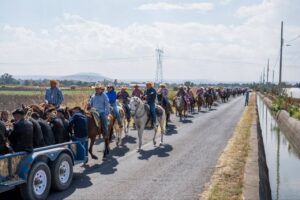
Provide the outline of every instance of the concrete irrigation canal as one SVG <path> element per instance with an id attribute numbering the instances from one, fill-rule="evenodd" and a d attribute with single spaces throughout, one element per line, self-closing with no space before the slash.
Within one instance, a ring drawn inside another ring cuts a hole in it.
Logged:
<path id="1" fill-rule="evenodd" d="M 300 175 L 299 171 L 300 167 L 300 153 L 298 149 L 297 151 L 296 145 L 291 143 L 292 139 L 289 134 L 281 130 L 275 118 L 272 114 L 270 110 L 264 102 L 261 97 L 258 96 L 257 101 L 257 106 L 258 110 L 261 129 L 266 158 L 266 162 L 269 170 L 269 179 L 271 190 L 272 195 L 272 199 L 277 200 L 296 200 L 300 199 L 299 184 L 300 186 Z"/>

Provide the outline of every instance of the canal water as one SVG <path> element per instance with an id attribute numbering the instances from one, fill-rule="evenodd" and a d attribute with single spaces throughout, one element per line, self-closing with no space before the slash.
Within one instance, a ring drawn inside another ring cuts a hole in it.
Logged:
<path id="1" fill-rule="evenodd" d="M 267 165 L 269 169 L 269 174 L 270 184 L 272 195 L 272 200 L 300 200 L 300 154 L 292 145 L 287 138 L 284 132 L 281 131 L 278 126 L 276 121 L 267 107 L 259 96 L 258 96 L 257 100 L 259 115 L 260 122 L 265 150 Z"/>

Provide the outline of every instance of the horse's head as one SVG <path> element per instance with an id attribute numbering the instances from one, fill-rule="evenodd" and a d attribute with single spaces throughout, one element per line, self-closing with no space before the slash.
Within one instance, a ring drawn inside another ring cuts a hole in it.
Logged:
<path id="1" fill-rule="evenodd" d="M 137 112 L 136 111 L 142 103 L 142 100 L 140 98 L 136 97 L 132 97 L 130 100 L 129 105 L 130 110 L 132 115 L 133 115 Z"/>

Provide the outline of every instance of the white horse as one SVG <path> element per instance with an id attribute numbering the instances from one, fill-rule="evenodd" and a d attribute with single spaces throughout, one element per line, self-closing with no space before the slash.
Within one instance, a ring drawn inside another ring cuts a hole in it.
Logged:
<path id="1" fill-rule="evenodd" d="M 149 120 L 149 115 L 145 107 L 145 104 L 140 98 L 136 97 L 132 97 L 130 100 L 130 104 L 129 104 L 132 116 L 133 116 L 136 128 L 138 132 L 139 143 L 137 148 L 138 152 L 141 151 L 142 141 L 142 137 L 146 124 Z M 160 145 L 164 144 L 163 143 L 163 136 L 165 133 L 166 120 L 166 116 L 165 111 L 161 106 L 157 105 L 157 107 L 158 111 L 162 114 L 158 115 L 157 116 L 157 123 L 154 127 L 154 132 L 153 143 L 156 147 L 156 143 L 155 138 L 158 130 L 158 126 L 160 126 L 161 130 L 161 138 Z"/>

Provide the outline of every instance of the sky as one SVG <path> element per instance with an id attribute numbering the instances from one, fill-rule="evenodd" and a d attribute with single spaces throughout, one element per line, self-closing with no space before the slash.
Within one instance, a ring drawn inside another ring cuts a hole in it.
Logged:
<path id="1" fill-rule="evenodd" d="M 299 0 L 195 0 L 169 0 L 161 1 L 139 0 L 0 0 L 0 74 L 5 73 L 16 75 L 65 75 L 86 72 L 98 73 L 114 79 L 131 80 L 139 79 L 154 80 L 156 67 L 156 59 L 155 48 L 161 48 L 164 52 L 162 59 L 164 80 L 197 80 L 226 81 L 233 82 L 240 81 L 247 82 L 258 81 L 261 73 L 267 65 L 267 60 L 270 59 L 270 81 L 272 77 L 272 71 L 275 71 L 275 82 L 278 81 L 280 36 L 280 23 L 284 20 L 283 77 L 283 81 L 300 81 L 300 18 L 300 5 Z"/>

